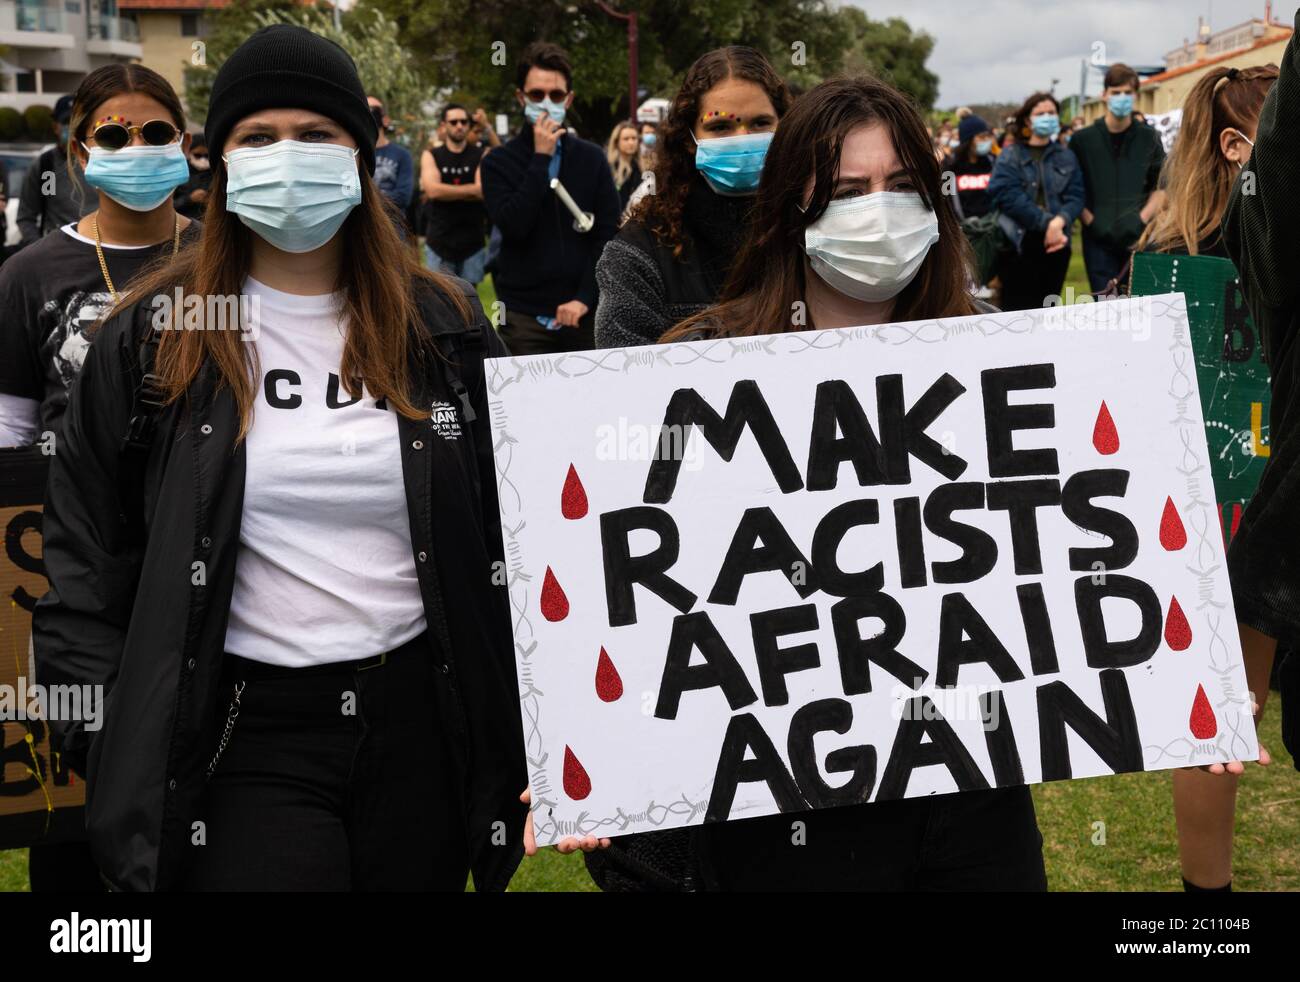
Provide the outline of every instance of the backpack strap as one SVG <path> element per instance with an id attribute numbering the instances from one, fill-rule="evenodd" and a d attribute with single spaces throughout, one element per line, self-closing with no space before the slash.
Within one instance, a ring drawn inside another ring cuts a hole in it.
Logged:
<path id="1" fill-rule="evenodd" d="M 478 323 L 465 323 L 458 317 L 447 318 L 445 309 L 438 311 L 433 305 L 444 305 L 445 301 L 427 295 L 423 312 L 426 325 L 437 329 L 433 336 L 446 384 L 459 400 L 463 420 L 467 423 L 477 421 L 477 415 L 474 409 L 471 391 L 463 380 L 467 377 L 476 382 L 480 378 L 483 359 L 486 353 L 486 345 Z"/>
<path id="2" fill-rule="evenodd" d="M 119 451 L 119 494 L 127 524 L 133 533 L 143 531 L 144 517 L 144 475 L 159 416 L 166 403 L 161 379 L 154 372 L 161 334 L 148 323 L 145 333 L 136 350 L 137 363 L 132 374 L 135 380 L 130 418 Z"/>

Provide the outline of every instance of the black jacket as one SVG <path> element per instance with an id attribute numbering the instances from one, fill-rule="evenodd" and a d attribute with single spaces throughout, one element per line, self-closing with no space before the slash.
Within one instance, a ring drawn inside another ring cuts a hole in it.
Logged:
<path id="1" fill-rule="evenodd" d="M 480 167 L 485 209 L 502 236 L 501 249 L 493 270 L 497 295 L 509 310 L 523 314 L 554 316 L 556 307 L 576 299 L 593 311 L 597 305 L 595 266 L 605 245 L 616 233 L 621 212 L 618 192 L 604 152 L 594 144 L 568 134 L 561 138 L 561 159 L 558 178 L 580 209 L 594 214 L 595 224 L 589 232 L 579 233 L 573 228 L 574 218 L 550 187 L 548 170 L 552 157 L 533 151 L 533 131 L 529 125 L 512 139 L 484 156 Z"/>
<path id="2" fill-rule="evenodd" d="M 184 879 L 194 822 L 229 695 L 219 685 L 241 523 L 246 459 L 233 398 L 206 369 L 180 400 L 160 412 L 143 474 L 143 521 L 132 534 L 130 493 L 122 491 L 122 441 L 131 417 L 139 348 L 152 311 L 143 303 L 108 320 L 93 341 L 72 394 L 49 481 L 44 519 L 44 560 L 51 589 L 35 608 L 33 626 L 38 678 L 42 683 L 103 683 L 108 697 L 101 730 L 87 735 L 78 724 L 57 726 L 55 736 L 68 763 L 87 775 L 86 826 L 101 873 L 118 889 L 175 889 Z M 421 406 L 440 401 L 459 408 L 460 434 L 440 436 L 429 419 L 398 419 L 414 556 L 430 635 L 444 664 L 436 712 L 466 788 L 466 827 L 478 889 L 504 889 L 519 859 L 524 809 L 516 799 L 527 783 L 506 592 L 491 584 L 501 545 L 482 357 L 506 354 L 469 285 L 458 281 L 476 315 L 472 328 L 463 324 L 446 300 L 430 292 L 420 299 L 424 322 L 455 365 L 426 348 L 412 355 L 412 380 Z"/>
<path id="3" fill-rule="evenodd" d="M 1239 273 L 1242 287 L 1271 373 L 1271 401 L 1269 413 L 1269 459 L 1229 547 L 1227 559 L 1237 621 L 1283 642 L 1278 649 L 1292 648 L 1279 670 L 1284 741 L 1300 768 L 1300 542 L 1300 239 L 1295 232 L 1300 209 L 1295 191 L 1300 174 L 1300 133 L 1294 125 L 1300 106 L 1300 33 L 1292 36 L 1281 60 L 1279 75 L 1262 107 L 1254 149 L 1230 197 L 1222 231 L 1224 244 Z M 1300 32 L 1300 13 L 1296 14 L 1296 29 Z"/>

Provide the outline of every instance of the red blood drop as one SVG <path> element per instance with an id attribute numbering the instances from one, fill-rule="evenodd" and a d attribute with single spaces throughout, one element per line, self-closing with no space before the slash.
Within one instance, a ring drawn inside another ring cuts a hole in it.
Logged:
<path id="1" fill-rule="evenodd" d="M 1119 450 L 1120 443 L 1115 424 L 1105 402 L 1103 401 L 1094 427 L 1093 440 L 1094 447 L 1101 455 L 1113 455 Z"/>
<path id="2" fill-rule="evenodd" d="M 1192 633 L 1188 622 L 1177 599 L 1173 596 L 1170 603 L 1165 626 L 1164 635 L 1167 644 L 1174 651 L 1184 651 L 1190 646 L 1192 639 Z"/>
<path id="3" fill-rule="evenodd" d="M 1187 537 L 1184 526 L 1173 502 L 1171 497 L 1167 497 L 1160 524 L 1159 540 L 1164 549 L 1168 551 L 1175 551 L 1180 550 L 1187 544 Z"/>
<path id="4" fill-rule="evenodd" d="M 1189 726 L 1192 733 L 1197 739 L 1204 740 L 1212 739 L 1217 733 L 1217 720 L 1203 687 L 1199 683 L 1190 716 Z"/>
<path id="5" fill-rule="evenodd" d="M 540 607 L 543 615 L 548 621 L 555 622 L 563 620 L 569 614 L 569 603 L 565 594 L 548 565 L 545 575 L 541 595 Z"/>
<path id="6" fill-rule="evenodd" d="M 570 520 L 582 519 L 588 512 L 588 499 L 584 488 L 574 466 L 570 464 L 562 491 L 561 508 L 563 517 Z"/>
<path id="7" fill-rule="evenodd" d="M 597 696 L 603 701 L 610 702 L 618 700 L 624 692 L 622 681 L 612 661 L 602 645 L 600 652 L 595 680 Z"/>
<path id="8" fill-rule="evenodd" d="M 578 801 L 585 799 L 591 793 L 591 782 L 587 773 L 570 748 L 566 744 L 563 769 L 563 786 L 566 793 L 571 799 Z"/>

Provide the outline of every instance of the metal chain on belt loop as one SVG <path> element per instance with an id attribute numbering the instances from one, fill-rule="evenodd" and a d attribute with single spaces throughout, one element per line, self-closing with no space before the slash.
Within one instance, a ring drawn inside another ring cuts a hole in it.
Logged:
<path id="1" fill-rule="evenodd" d="M 240 680 L 234 687 L 233 700 L 230 706 L 224 730 L 215 754 L 207 768 L 205 778 L 210 779 L 227 745 L 240 710 L 240 697 L 246 685 L 245 681 Z"/>

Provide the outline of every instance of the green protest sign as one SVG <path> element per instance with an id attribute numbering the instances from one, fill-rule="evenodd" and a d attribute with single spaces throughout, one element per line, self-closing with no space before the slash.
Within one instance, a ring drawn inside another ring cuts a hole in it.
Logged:
<path id="1" fill-rule="evenodd" d="M 1132 294 L 1140 297 L 1182 292 L 1185 296 L 1215 489 L 1226 543 L 1235 535 L 1243 509 L 1254 492 L 1270 452 L 1268 426 L 1270 398 L 1269 372 L 1233 263 L 1218 257 L 1138 253 L 1133 261 Z"/>

